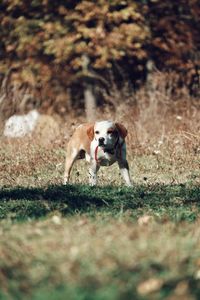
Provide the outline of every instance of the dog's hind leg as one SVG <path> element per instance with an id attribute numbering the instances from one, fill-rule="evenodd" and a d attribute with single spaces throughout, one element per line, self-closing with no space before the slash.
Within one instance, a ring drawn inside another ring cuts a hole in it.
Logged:
<path id="1" fill-rule="evenodd" d="M 76 160 L 79 153 L 78 149 L 71 147 L 71 145 L 68 145 L 67 154 L 66 153 L 65 168 L 63 182 L 63 184 L 66 184 L 68 181 L 69 183 L 70 173 L 74 163 Z"/>

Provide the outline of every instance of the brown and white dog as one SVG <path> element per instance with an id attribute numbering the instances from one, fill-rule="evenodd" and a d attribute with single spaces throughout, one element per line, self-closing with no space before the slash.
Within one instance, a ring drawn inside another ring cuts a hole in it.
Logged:
<path id="1" fill-rule="evenodd" d="M 89 175 L 89 179 L 90 185 L 95 185 L 97 180 L 97 173 L 101 165 L 102 166 L 109 166 L 118 161 L 119 168 L 127 186 L 132 186 L 129 173 L 129 168 L 128 163 L 126 159 L 126 149 L 125 138 L 127 135 L 127 129 L 123 125 L 119 123 L 115 123 L 111 121 L 101 121 L 94 124 L 86 123 L 78 126 L 71 138 L 68 144 L 66 157 L 64 177 L 64 184 L 66 184 L 69 180 L 71 168 L 76 160 L 85 158 L 90 164 Z"/>

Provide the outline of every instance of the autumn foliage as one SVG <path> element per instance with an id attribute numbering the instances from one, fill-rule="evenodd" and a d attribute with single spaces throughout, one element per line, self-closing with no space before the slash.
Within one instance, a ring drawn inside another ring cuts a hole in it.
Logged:
<path id="1" fill-rule="evenodd" d="M 179 74 L 178 81 L 180 85 L 186 84 L 193 93 L 198 85 L 200 60 L 199 56 L 200 44 L 200 5 L 197 0 L 163 1 L 159 0 L 149 1 L 114 0 L 110 1 L 103 0 L 93 1 L 77 0 L 69 1 L 59 0 L 55 1 L 51 0 L 3 0 L 0 4 L 0 71 L 2 80 L 10 70 L 9 81 L 11 88 L 10 93 L 16 94 L 23 90 L 30 94 L 41 107 L 46 110 L 52 109 L 60 114 L 66 114 L 67 110 L 77 101 L 80 103 L 85 82 L 89 81 L 95 86 L 100 84 L 102 88 L 108 88 L 111 72 L 115 82 L 120 85 L 122 77 L 126 76 L 135 88 L 146 80 L 147 73 L 153 70 L 149 68 L 149 60 L 156 69 L 167 71 L 172 70 Z"/>
<path id="2" fill-rule="evenodd" d="M 151 41 L 151 56 L 156 65 L 159 70 L 172 70 L 177 72 L 180 76 L 180 83 L 187 85 L 192 93 L 196 94 L 199 87 L 200 49 L 200 37 L 199 33 L 200 27 L 200 2 L 197 0 L 163 1 L 157 0 L 155 1 L 149 1 L 148 14 L 149 12 L 149 25 L 152 34 Z"/>

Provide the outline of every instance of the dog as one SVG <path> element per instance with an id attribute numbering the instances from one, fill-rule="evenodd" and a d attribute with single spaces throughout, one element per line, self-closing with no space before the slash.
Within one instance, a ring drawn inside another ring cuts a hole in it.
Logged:
<path id="1" fill-rule="evenodd" d="M 127 129 L 123 125 L 119 123 L 115 123 L 111 121 L 99 121 L 94 124 L 86 123 L 78 126 L 75 131 L 70 140 L 67 146 L 65 166 L 64 179 L 64 184 L 68 183 L 70 178 L 70 174 L 72 167 L 74 163 L 77 159 L 85 159 L 90 163 L 89 174 L 89 182 L 91 186 L 96 185 L 97 181 L 97 172 L 101 166 L 110 166 L 117 161 L 123 178 L 127 186 L 132 186 L 129 171 L 129 166 L 126 157 L 126 146 L 125 139 L 127 135 Z"/>

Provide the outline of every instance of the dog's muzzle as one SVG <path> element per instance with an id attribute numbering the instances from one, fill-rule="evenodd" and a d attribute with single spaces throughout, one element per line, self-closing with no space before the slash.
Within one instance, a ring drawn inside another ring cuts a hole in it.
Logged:
<path id="1" fill-rule="evenodd" d="M 99 146 L 105 146 L 104 142 L 105 140 L 106 139 L 102 137 L 100 138 L 99 139 Z"/>

